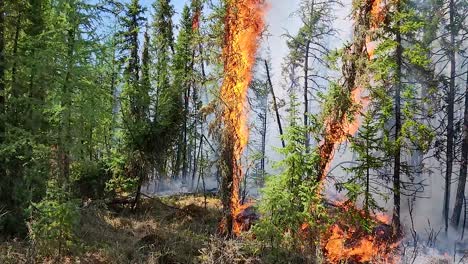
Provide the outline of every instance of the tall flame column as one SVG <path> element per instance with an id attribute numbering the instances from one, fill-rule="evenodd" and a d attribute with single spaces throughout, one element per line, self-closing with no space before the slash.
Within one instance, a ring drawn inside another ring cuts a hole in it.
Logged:
<path id="1" fill-rule="evenodd" d="M 240 233 L 241 225 L 235 218 L 242 210 L 239 194 L 240 183 L 244 175 L 240 161 L 243 152 L 248 140 L 248 132 L 246 106 L 248 88 L 252 78 L 252 70 L 258 45 L 258 39 L 264 26 L 263 16 L 264 12 L 263 0 L 227 0 L 227 7 L 225 21 L 225 29 L 223 53 L 224 67 L 224 77 L 220 97 L 223 108 L 222 118 L 224 126 L 222 141 L 223 176 L 222 183 L 222 199 L 224 211 L 224 217 L 221 231 L 229 235 Z"/>

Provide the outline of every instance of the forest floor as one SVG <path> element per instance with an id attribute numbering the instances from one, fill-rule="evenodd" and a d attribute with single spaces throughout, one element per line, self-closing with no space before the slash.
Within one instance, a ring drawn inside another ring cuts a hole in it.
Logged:
<path id="1" fill-rule="evenodd" d="M 178 195 L 169 197 L 147 198 L 143 199 L 141 205 L 135 213 L 124 207 L 111 208 L 101 201 L 92 201 L 82 207 L 79 228 L 71 250 L 58 254 L 57 249 L 43 248 L 19 239 L 0 243 L 0 264 L 34 264 L 67 264 L 71 263 L 90 264 L 153 264 L 192 263 L 220 264 L 227 263 L 287 263 L 278 262 L 278 258 L 291 263 L 306 263 L 287 252 L 271 255 L 269 248 L 255 240 L 250 232 L 244 233 L 245 239 L 238 239 L 226 240 L 216 235 L 221 213 L 221 204 L 219 198 L 212 196 L 205 197 L 192 195 Z M 437 257 L 433 254 L 405 261 L 403 257 L 401 263 L 447 264 L 452 263 L 449 256 Z M 467 263 L 462 261 L 454 263 Z"/>
<path id="2" fill-rule="evenodd" d="M 201 262 L 202 248 L 207 246 L 214 237 L 221 214 L 221 205 L 219 199 L 212 197 L 207 197 L 206 204 L 203 196 L 184 195 L 184 196 L 144 199 L 138 211 L 134 213 L 126 209 L 118 211 L 108 209 L 104 203 L 92 202 L 82 209 L 78 236 L 74 249 L 66 253 L 62 253 L 63 257 L 52 257 L 41 254 L 31 254 L 31 245 L 25 242 L 17 241 L 4 242 L 0 244 L 0 263 L 91 263 L 194 263 Z M 36 252 L 41 250 L 36 248 Z M 56 250 L 53 255 L 57 255 Z"/>

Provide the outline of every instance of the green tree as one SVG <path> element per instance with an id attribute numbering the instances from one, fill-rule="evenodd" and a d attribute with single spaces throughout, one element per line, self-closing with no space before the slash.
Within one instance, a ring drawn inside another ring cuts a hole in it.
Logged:
<path id="1" fill-rule="evenodd" d="M 125 65 L 123 74 L 124 84 L 121 96 L 122 107 L 121 108 L 123 125 L 125 129 L 124 136 L 126 156 L 126 167 L 129 178 L 134 179 L 137 183 L 133 208 L 135 209 L 138 204 L 144 179 L 147 177 L 148 170 L 147 161 L 147 138 L 149 134 L 149 120 L 146 111 L 147 106 L 145 100 L 148 95 L 147 87 L 141 87 L 140 75 L 141 69 L 139 53 L 139 35 L 144 19 L 143 15 L 144 11 L 138 0 L 133 0 L 125 6 L 125 14 L 120 18 L 122 30 L 118 33 L 121 38 L 121 57 Z M 148 67 L 147 62 L 148 57 L 144 57 L 145 61 L 144 67 Z M 147 73 L 147 68 L 143 70 Z"/>
<path id="2" fill-rule="evenodd" d="M 375 173 L 384 166 L 385 159 L 378 154 L 382 152 L 381 139 L 378 134 L 380 127 L 378 124 L 374 124 L 374 117 L 371 112 L 367 112 L 364 116 L 364 121 L 357 134 L 354 138 L 350 138 L 352 151 L 357 155 L 354 165 L 346 170 L 351 174 L 350 179 L 342 183 L 337 184 L 338 189 L 345 189 L 348 199 L 356 205 L 361 197 L 363 200 L 364 210 L 368 217 L 374 210 L 382 208 L 378 205 L 376 196 L 383 197 L 382 191 L 375 187 L 377 179 Z"/>
<path id="3" fill-rule="evenodd" d="M 414 65 L 427 68 L 429 61 L 426 50 L 421 44 L 417 34 L 425 25 L 408 1 L 399 1 L 386 8 L 388 18 L 387 22 L 383 21 L 378 24 L 377 37 L 378 45 L 370 67 L 375 83 L 371 88 L 371 97 L 378 106 L 377 114 L 383 135 L 382 141 L 386 152 L 394 158 L 391 164 L 387 163 L 392 169 L 392 187 L 394 208 L 393 213 L 393 226 L 395 234 L 400 233 L 400 206 L 401 194 L 414 195 L 419 189 L 420 182 L 415 183 L 411 181 L 413 177 L 409 163 L 405 160 L 414 148 L 426 151 L 432 138 L 432 133 L 428 127 L 419 121 L 422 114 L 417 106 L 418 96 L 416 87 L 407 82 L 411 77 Z M 410 181 L 401 181 L 404 174 Z M 407 42 L 402 41 L 407 38 Z"/>
<path id="4" fill-rule="evenodd" d="M 320 160 L 315 154 L 308 154 L 305 144 L 305 127 L 299 123 L 301 122 L 297 108 L 298 106 L 296 98 L 292 95 L 291 102 L 291 106 L 289 110 L 289 125 L 284 136 L 286 143 L 286 147 L 278 150 L 285 158 L 278 163 L 277 167 L 282 170 L 280 174 L 267 177 L 261 201 L 259 205 L 259 211 L 263 217 L 254 229 L 257 236 L 260 240 L 270 243 L 273 248 L 280 249 L 299 250 L 299 241 L 303 241 L 301 228 L 306 224 L 313 234 L 319 234 L 313 231 L 316 231 L 327 226 L 318 224 L 324 217 L 325 209 L 321 200 L 319 189 L 320 183 L 308 180 L 306 175 L 313 175 L 315 166 L 313 165 Z M 310 243 L 307 248 L 314 247 L 314 243 Z"/>

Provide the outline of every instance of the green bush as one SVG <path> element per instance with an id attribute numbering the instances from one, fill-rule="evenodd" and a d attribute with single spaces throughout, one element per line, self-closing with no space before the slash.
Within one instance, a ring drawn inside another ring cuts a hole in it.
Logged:
<path id="1" fill-rule="evenodd" d="M 253 228 L 254 232 L 258 239 L 272 248 L 272 257 L 278 261 L 281 259 L 282 252 L 289 252 L 293 254 L 316 258 L 316 245 L 319 241 L 319 232 L 326 227 L 326 211 L 319 193 L 320 184 L 315 180 L 319 172 L 315 171 L 320 158 L 316 151 L 308 152 L 305 146 L 305 135 L 308 128 L 299 125 L 297 110 L 294 97 L 293 96 L 290 113 L 290 124 L 284 136 L 286 147 L 279 150 L 285 158 L 277 164 L 282 173 L 278 175 L 268 177 L 262 193 L 262 198 L 259 204 L 259 211 L 262 216 L 260 221 Z M 290 257 L 289 253 L 285 256 Z"/>
<path id="2" fill-rule="evenodd" d="M 77 242 L 76 235 L 76 230 L 78 226 L 80 217 L 79 208 L 79 201 L 70 199 L 60 187 L 59 189 L 53 181 L 49 186 L 46 196 L 43 200 L 37 203 L 33 203 L 31 207 L 30 231 L 30 238 L 37 249 L 42 255 L 62 256 L 64 252 L 68 252 L 73 249 Z"/>
<path id="3" fill-rule="evenodd" d="M 111 174 L 105 163 L 99 162 L 86 161 L 84 162 L 78 162 L 72 165 L 72 176 L 73 182 L 72 191 L 73 189 L 78 197 L 82 198 L 88 198 L 99 199 L 104 197 L 106 193 L 106 184 L 111 178 Z"/>

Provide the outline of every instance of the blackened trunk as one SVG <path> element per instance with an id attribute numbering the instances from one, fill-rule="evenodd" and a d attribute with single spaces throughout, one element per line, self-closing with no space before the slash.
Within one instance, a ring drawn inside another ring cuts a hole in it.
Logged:
<path id="1" fill-rule="evenodd" d="M 371 161 L 370 160 L 370 152 L 369 154 L 370 143 L 368 137 L 366 137 L 366 160 L 367 158 L 366 164 L 367 162 L 366 169 L 366 184 L 365 203 L 365 212 L 368 217 L 369 215 L 369 205 L 370 187 L 370 170 L 369 165 Z"/>
<path id="2" fill-rule="evenodd" d="M 460 173 L 458 183 L 457 193 L 452 217 L 452 221 L 455 226 L 459 226 L 461 215 L 465 194 L 465 189 L 467 177 L 468 147 L 468 71 L 467 73 L 466 87 L 465 94 L 465 101 L 464 118 L 463 133 L 462 152 L 460 169 Z"/>
<path id="3" fill-rule="evenodd" d="M 305 56 L 304 61 L 304 96 L 304 117 L 305 137 L 305 145 L 307 154 L 309 152 L 310 144 L 309 131 L 307 128 L 309 124 L 308 123 L 308 111 L 309 107 L 308 103 L 308 85 L 309 65 L 309 56 L 310 46 L 311 44 L 309 40 L 306 44 Z"/>
<path id="4" fill-rule="evenodd" d="M 401 149 L 399 139 L 401 136 L 401 89 L 402 81 L 401 83 L 402 65 L 402 52 L 403 54 L 402 45 L 401 34 L 398 28 L 396 35 L 396 40 L 397 44 L 396 51 L 396 68 L 395 99 L 395 142 L 396 146 L 393 159 L 394 159 L 393 186 L 393 196 L 394 204 L 392 224 L 394 236 L 400 234 L 400 195 L 401 191 L 400 180 L 401 158 Z M 399 21 L 397 27 L 399 27 Z M 397 8 L 400 9 L 399 5 Z"/>
<path id="5" fill-rule="evenodd" d="M 268 105 L 268 101 L 266 101 L 265 104 L 266 104 L 264 109 L 263 118 L 262 141 L 262 151 L 261 166 L 262 180 L 265 179 L 266 173 L 265 167 L 266 147 L 266 139 L 267 123 Z"/>
<path id="6" fill-rule="evenodd" d="M 5 89 L 5 69 L 6 65 L 5 54 L 5 12 L 4 10 L 5 6 L 5 0 L 0 0 L 0 114 L 4 114 L 5 100 L 5 95 L 4 97 Z M 0 143 L 2 143 L 4 139 L 4 125 L 0 123 Z"/>
<path id="7" fill-rule="evenodd" d="M 285 148 L 285 142 L 283 138 L 283 130 L 281 122 L 281 120 L 277 103 L 277 99 L 275 95 L 271 79 L 270 72 L 268 64 L 268 63 L 266 60 L 264 61 L 269 85 L 271 94 L 273 99 L 273 105 L 275 112 L 279 130 L 280 135 L 281 139 L 282 147 Z"/>
<path id="8" fill-rule="evenodd" d="M 450 17 L 451 39 L 451 47 L 449 48 L 450 70 L 450 78 L 449 89 L 447 99 L 447 135 L 446 164 L 445 187 L 445 191 L 443 212 L 444 218 L 445 228 L 445 232 L 449 231 L 448 230 L 448 222 L 451 188 L 451 181 L 453 169 L 453 164 L 454 152 L 453 148 L 454 138 L 454 113 L 455 91 L 455 68 L 456 64 L 455 59 L 455 46 L 454 48 L 455 40 L 454 11 L 454 1 L 450 0 Z"/>

